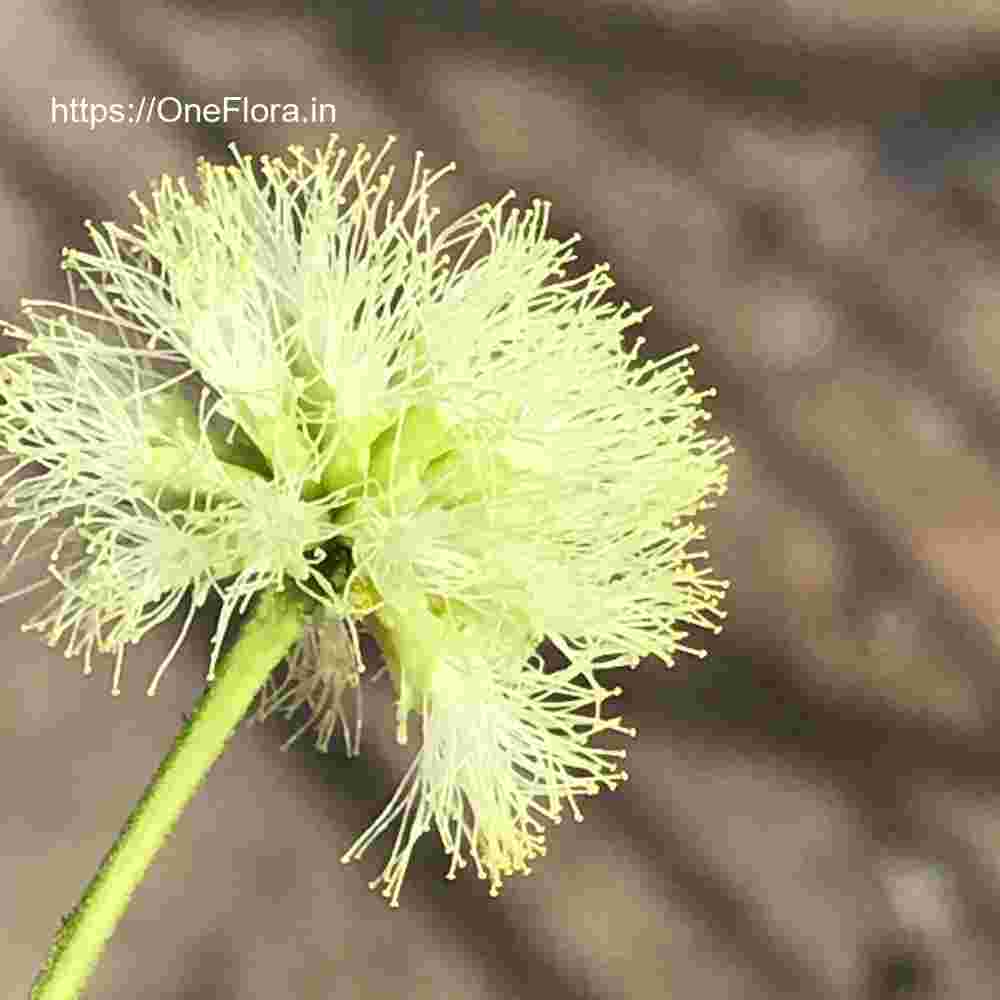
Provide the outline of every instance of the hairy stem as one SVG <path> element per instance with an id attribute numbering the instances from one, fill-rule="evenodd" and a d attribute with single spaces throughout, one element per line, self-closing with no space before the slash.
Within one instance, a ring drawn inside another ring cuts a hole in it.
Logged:
<path id="1" fill-rule="evenodd" d="M 284 591 L 264 594 L 222 664 L 213 683 L 206 690 L 129 817 L 125 825 L 75 908 L 63 921 L 44 966 L 33 984 L 29 1000 L 70 1000 L 79 996 L 124 912 L 133 893 L 184 808 L 198 788 L 269 675 L 304 631 L 305 607 L 301 599 Z"/>

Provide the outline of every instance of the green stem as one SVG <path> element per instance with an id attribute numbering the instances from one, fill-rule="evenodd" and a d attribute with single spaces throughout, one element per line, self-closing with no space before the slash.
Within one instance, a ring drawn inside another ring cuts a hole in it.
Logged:
<path id="1" fill-rule="evenodd" d="M 202 696 L 127 821 L 75 909 L 65 919 L 30 993 L 30 1000 L 72 1000 L 80 995 L 138 884 L 184 808 L 194 794 L 269 675 L 303 632 L 305 608 L 301 599 L 284 592 L 265 593 L 221 664 L 215 680 Z"/>

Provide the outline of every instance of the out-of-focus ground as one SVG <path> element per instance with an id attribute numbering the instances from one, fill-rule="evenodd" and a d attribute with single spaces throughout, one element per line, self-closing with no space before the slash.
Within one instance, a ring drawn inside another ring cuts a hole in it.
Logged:
<path id="1" fill-rule="evenodd" d="M 326 143 L 327 126 L 53 125 L 50 100 L 131 101 L 153 94 L 206 103 L 232 94 L 263 102 L 333 101 L 345 143 L 400 135 L 400 164 L 420 145 L 431 162 L 458 161 L 459 172 L 439 187 L 446 214 L 514 188 L 553 200 L 556 232 L 583 231 L 582 264 L 611 260 L 622 297 L 655 307 L 643 329 L 655 354 L 699 341 L 698 378 L 717 387 L 716 422 L 736 442 L 730 494 L 711 519 L 713 561 L 732 582 L 728 627 L 703 662 L 687 658 L 670 674 L 654 662 L 623 678 L 622 712 L 639 727 L 625 787 L 587 803 L 585 824 L 563 824 L 532 878 L 511 880 L 495 901 L 472 875 L 445 884 L 445 857 L 427 837 L 397 912 L 366 888 L 381 855 L 345 868 L 338 857 L 384 802 L 405 762 L 388 738 L 388 692 L 373 690 L 362 758 L 277 751 L 289 728 L 278 720 L 240 732 L 141 889 L 94 981 L 90 996 L 116 998 L 636 998 L 993 998 L 1000 994 L 1000 588 L 1000 515 L 997 450 L 1000 439 L 1000 200 L 994 170 L 1000 159 L 1000 8 L 983 3 L 658 0 L 495 3 L 314 2 L 303 11 L 281 4 L 77 4 L 13 0 L 0 20 L 0 219 L 3 227 L 0 314 L 12 320 L 20 297 L 64 296 L 59 248 L 84 244 L 82 218 L 130 220 L 127 194 L 163 172 L 192 174 L 196 155 L 224 160 L 229 140 L 252 154 Z M 132 655 L 121 699 L 16 626 L 28 609 L 18 602 L 0 607 L 3 641 L 0 707 L 0 990 L 21 998 L 61 916 L 73 904 L 199 691 L 210 622 L 192 639 L 152 700 L 143 695 L 148 672 L 173 641 L 169 627 Z"/>

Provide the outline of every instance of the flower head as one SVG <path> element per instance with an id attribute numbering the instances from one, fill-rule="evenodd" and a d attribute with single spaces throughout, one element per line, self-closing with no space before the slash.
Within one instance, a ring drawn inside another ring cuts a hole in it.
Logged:
<path id="1" fill-rule="evenodd" d="M 512 193 L 439 228 L 428 190 L 451 166 L 432 174 L 418 156 L 402 198 L 391 201 L 390 141 L 374 156 L 361 145 L 350 158 L 333 137 L 326 149 L 222 166 L 199 163 L 199 189 L 163 177 L 133 228 L 88 225 L 94 248 L 66 252 L 64 264 L 93 302 L 88 306 L 28 302 L 27 329 L 8 328 L 25 346 L 0 366 L 0 432 L 14 464 L 5 476 L 8 540 L 23 529 L 12 563 L 34 538 L 52 558 L 47 578 L 57 591 L 29 626 L 90 664 L 93 651 L 114 653 L 117 691 L 124 650 L 193 596 L 181 637 L 211 591 L 223 599 L 209 676 L 231 615 L 257 594 L 293 585 L 313 603 L 304 633 L 289 658 L 286 677 L 265 690 L 260 713 L 306 711 L 324 749 L 339 723 L 349 752 L 356 752 L 361 719 L 352 727 L 343 701 L 364 671 L 359 629 L 376 638 L 396 689 L 398 738 L 405 743 L 412 714 L 420 718 L 422 746 L 391 804 L 345 856 L 356 857 L 390 824 L 400 822 L 395 846 L 380 882 L 395 904 L 416 839 L 435 826 L 456 871 L 470 858 L 493 890 L 544 851 L 545 826 L 580 797 L 621 781 L 620 750 L 590 745 L 600 731 L 635 734 L 601 709 L 619 689 L 602 685 L 603 672 L 654 655 L 670 664 L 694 627 L 718 631 L 723 584 L 705 567 L 697 516 L 725 489 L 727 441 L 706 434 L 705 392 L 692 388 L 691 348 L 651 362 L 639 359 L 642 337 L 626 348 L 622 335 L 647 313 L 605 299 L 613 284 L 606 265 L 571 275 L 576 240 L 550 236 L 548 202 L 515 208 Z M 565 663 L 546 668 L 536 650 L 547 637 Z"/>

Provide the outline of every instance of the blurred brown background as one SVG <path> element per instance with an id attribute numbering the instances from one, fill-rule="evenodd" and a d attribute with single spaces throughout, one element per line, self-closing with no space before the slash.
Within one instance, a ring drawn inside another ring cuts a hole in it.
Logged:
<path id="1" fill-rule="evenodd" d="M 1000 252 L 1000 9 L 984 3 L 663 0 L 488 3 L 316 0 L 310 4 L 12 2 L 2 18 L 0 312 L 13 320 L 20 297 L 64 296 L 59 248 L 85 244 L 82 218 L 133 220 L 126 195 L 162 172 L 193 174 L 196 155 L 225 160 L 228 141 L 253 154 L 325 143 L 327 126 L 52 124 L 50 100 L 128 101 L 159 94 L 190 101 L 333 102 L 345 143 L 400 135 L 399 164 L 420 145 L 432 164 L 457 159 L 460 171 L 438 187 L 447 214 L 506 191 L 552 198 L 556 232 L 583 231 L 582 264 L 611 260 L 622 297 L 655 307 L 643 331 L 658 354 L 698 341 L 700 382 L 718 386 L 717 425 L 736 440 L 730 495 L 712 518 L 714 564 L 733 581 L 727 629 L 704 662 L 686 658 L 671 675 L 653 662 L 623 679 L 622 711 L 639 727 L 625 787 L 586 804 L 586 822 L 553 830 L 548 857 L 492 901 L 475 877 L 444 883 L 445 858 L 430 836 L 410 873 L 399 912 L 365 888 L 386 848 L 347 868 L 337 859 L 389 795 L 404 760 L 391 743 L 385 682 L 370 694 L 363 757 L 277 749 L 291 728 L 279 719 L 241 731 L 138 894 L 87 995 L 104 998 L 594 998 L 992 998 L 1000 994 L 1000 676 L 997 672 L 1000 402 L 997 257 Z M 173 640 L 168 627 L 131 655 L 122 698 L 18 628 L 28 601 L 0 607 L 4 667 L 0 700 L 0 992 L 23 997 L 61 915 L 73 905 L 201 687 L 210 623 L 192 639 L 152 700 L 143 695 L 149 671 Z"/>

